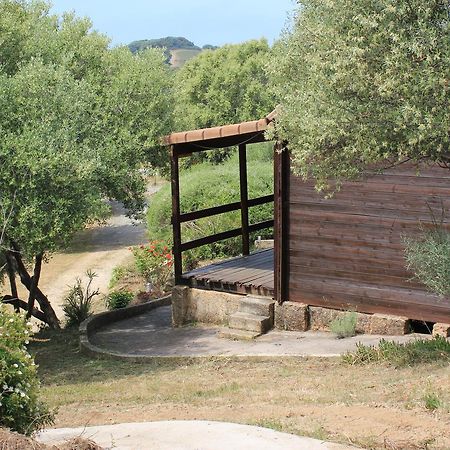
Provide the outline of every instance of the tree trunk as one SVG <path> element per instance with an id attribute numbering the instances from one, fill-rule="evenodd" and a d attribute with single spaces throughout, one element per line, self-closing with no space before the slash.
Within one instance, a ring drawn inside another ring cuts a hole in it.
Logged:
<path id="1" fill-rule="evenodd" d="M 34 306 L 36 296 L 36 292 L 40 277 L 42 265 L 43 254 L 41 253 L 35 256 L 35 264 L 32 278 L 31 279 L 31 285 L 29 291 L 28 306 L 27 317 L 31 317 Z"/>
<path id="2" fill-rule="evenodd" d="M 28 303 L 20 299 L 7 295 L 6 295 L 4 296 L 3 297 L 2 302 L 6 304 L 12 304 L 18 308 L 18 309 L 21 308 L 26 311 L 28 310 Z M 47 323 L 46 317 L 45 317 L 44 313 L 37 309 L 38 308 L 33 308 L 32 313 L 32 315 L 41 321 Z"/>
<path id="3" fill-rule="evenodd" d="M 38 286 L 36 286 L 35 297 L 39 304 L 43 313 L 44 313 L 46 319 L 45 321 L 51 328 L 56 329 L 60 329 L 60 324 L 55 312 L 50 303 L 47 297 L 41 291 Z M 17 269 L 21 282 L 30 292 L 32 283 L 32 279 L 27 270 L 25 266 L 21 257 L 20 251 L 17 245 L 18 244 L 12 243 L 14 250 L 12 253 L 14 257 L 17 264 Z"/>
<path id="4" fill-rule="evenodd" d="M 16 275 L 15 273 L 13 259 L 9 251 L 6 251 L 5 254 L 8 276 L 10 284 L 11 294 L 12 298 L 18 300 L 18 293 L 16 281 Z M 19 312 L 19 305 L 13 302 L 12 303 L 16 312 Z"/>

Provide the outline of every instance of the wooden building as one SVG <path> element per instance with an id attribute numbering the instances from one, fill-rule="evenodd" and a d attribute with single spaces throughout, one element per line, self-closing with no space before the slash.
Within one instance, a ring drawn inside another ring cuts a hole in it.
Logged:
<path id="1" fill-rule="evenodd" d="M 450 298 L 441 298 L 428 292 L 405 268 L 403 237 L 416 235 L 423 226 L 429 226 L 432 221 L 431 211 L 440 218 L 443 207 L 448 213 L 444 219 L 444 226 L 450 227 L 450 172 L 435 165 L 422 165 L 418 174 L 415 166 L 404 164 L 386 170 L 369 173 L 360 182 L 347 182 L 332 199 L 325 199 L 315 191 L 313 182 L 306 182 L 291 173 L 288 149 L 280 142 L 274 142 L 274 194 L 256 199 L 248 199 L 246 160 L 246 152 L 251 150 L 251 144 L 264 141 L 266 131 L 274 119 L 273 113 L 262 120 L 173 134 L 165 138 L 171 149 L 174 253 L 176 283 L 193 287 L 245 294 L 252 293 L 274 298 L 279 303 L 289 301 L 330 308 L 403 316 L 420 321 L 450 323 Z M 180 211 L 179 159 L 195 152 L 222 148 L 238 145 L 239 153 L 240 201 L 199 211 Z M 182 269 L 182 253 L 187 250 L 236 236 L 242 236 L 242 256 L 185 273 Z M 241 210 L 241 227 L 190 242 L 182 242 L 181 223 L 234 210 Z M 274 248 L 250 253 L 249 232 L 274 226 Z M 249 224 L 248 211 L 250 207 L 274 201 L 274 220 L 256 224 Z"/>

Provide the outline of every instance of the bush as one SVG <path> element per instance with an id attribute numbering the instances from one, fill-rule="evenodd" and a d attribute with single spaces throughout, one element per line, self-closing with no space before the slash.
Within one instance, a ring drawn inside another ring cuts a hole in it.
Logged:
<path id="1" fill-rule="evenodd" d="M 31 323 L 26 323 L 23 315 L 7 312 L 5 305 L 0 305 L 0 427 L 5 427 L 18 432 L 29 435 L 33 432 L 53 423 L 53 415 L 43 403 L 38 400 L 39 384 L 36 371 L 36 367 L 32 358 L 25 347 L 29 339 Z"/>
<path id="2" fill-rule="evenodd" d="M 81 278 L 76 278 L 76 284 L 70 288 L 69 292 L 65 298 L 63 304 L 63 310 L 66 317 L 66 327 L 76 326 L 80 324 L 92 314 L 92 301 L 93 297 L 99 295 L 99 290 L 92 291 L 91 286 L 93 279 L 98 275 L 90 269 L 85 273 L 89 280 L 85 289 L 84 289 Z"/>
<path id="3" fill-rule="evenodd" d="M 119 309 L 128 306 L 133 299 L 135 295 L 131 292 L 127 291 L 117 291 L 109 294 L 106 300 L 106 305 L 109 310 Z"/>
<path id="4" fill-rule="evenodd" d="M 343 354 L 343 361 L 349 364 L 364 364 L 382 362 L 386 362 L 397 367 L 404 366 L 410 366 L 422 363 L 439 362 L 450 363 L 450 343 L 443 337 L 437 336 L 432 339 L 419 339 L 404 343 L 393 342 L 382 339 L 377 346 L 368 346 L 358 343 L 356 352 Z"/>
<path id="5" fill-rule="evenodd" d="M 229 160 L 219 165 L 213 165 L 206 163 L 196 165 L 180 175 L 181 193 L 181 212 L 188 212 L 239 201 L 240 197 L 239 182 L 239 173 L 237 155 L 233 155 Z M 273 163 L 271 159 L 272 152 L 269 145 L 264 144 L 260 146 L 250 147 L 248 153 L 248 182 L 249 198 L 255 198 L 273 193 Z M 172 212 L 170 185 L 166 185 L 152 197 L 152 202 L 147 215 L 148 234 L 153 238 L 171 242 L 172 238 L 171 216 Z M 182 229 L 183 242 L 230 230 L 241 226 L 240 211 L 233 211 L 183 224 Z M 197 266 L 199 261 L 230 257 L 241 254 L 241 237 L 221 241 L 182 253 L 184 268 L 188 270 Z M 256 223 L 273 218 L 273 204 L 268 204 L 250 208 L 249 213 L 250 223 Z M 269 229 L 253 233 L 251 237 L 252 242 L 259 234 L 264 238 L 271 237 L 273 232 Z"/>
<path id="6" fill-rule="evenodd" d="M 155 240 L 146 245 L 137 246 L 132 248 L 132 251 L 135 258 L 135 264 L 138 271 L 156 290 L 163 291 L 166 287 L 168 282 L 172 275 L 172 265 L 173 267 L 172 253 L 168 245 L 164 242 Z"/>
<path id="7" fill-rule="evenodd" d="M 450 233 L 438 225 L 429 230 L 424 230 L 422 234 L 419 238 L 405 238 L 405 253 L 407 264 L 407 269 L 412 271 L 417 279 L 427 287 L 430 291 L 442 296 L 446 296 L 450 295 Z"/>
<path id="8" fill-rule="evenodd" d="M 356 335 L 356 331 L 357 317 L 355 312 L 351 312 L 341 317 L 335 319 L 331 322 L 330 327 L 331 331 L 336 334 L 338 339 L 355 336 Z"/>

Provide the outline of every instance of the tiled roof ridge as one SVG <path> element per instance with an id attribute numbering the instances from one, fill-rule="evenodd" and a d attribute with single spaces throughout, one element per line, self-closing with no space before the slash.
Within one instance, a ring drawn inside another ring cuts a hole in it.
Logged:
<path id="1" fill-rule="evenodd" d="M 262 119 L 251 121 L 242 122 L 237 124 L 232 124 L 208 128 L 173 133 L 163 138 L 163 144 L 168 145 L 197 142 L 212 139 L 216 139 L 224 137 L 234 136 L 265 131 L 268 127 L 276 118 L 277 112 L 274 110 Z"/>

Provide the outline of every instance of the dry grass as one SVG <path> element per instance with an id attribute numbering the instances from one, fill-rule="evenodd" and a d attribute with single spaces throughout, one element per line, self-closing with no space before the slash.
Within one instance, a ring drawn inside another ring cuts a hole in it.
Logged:
<path id="1" fill-rule="evenodd" d="M 248 424 L 256 424 L 278 430 L 344 443 L 353 443 L 367 449 L 450 449 L 450 369 L 448 365 L 431 364 L 398 369 L 384 365 L 347 366 L 339 360 L 308 359 L 244 360 L 211 359 L 194 362 L 135 364 L 91 359 L 78 354 L 76 335 L 66 333 L 52 334 L 49 342 L 34 344 L 43 385 L 43 394 L 51 406 L 59 407 L 56 426 L 77 426 L 139 421 L 182 419 L 222 420 Z M 425 405 L 431 393 L 439 398 L 439 407 L 431 411 Z"/>
<path id="2" fill-rule="evenodd" d="M 74 438 L 58 445 L 48 445 L 37 442 L 36 440 L 2 428 L 0 428 L 0 450 L 102 450 L 102 448 L 90 440 L 79 437 Z"/>

